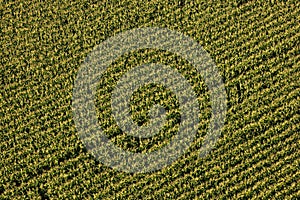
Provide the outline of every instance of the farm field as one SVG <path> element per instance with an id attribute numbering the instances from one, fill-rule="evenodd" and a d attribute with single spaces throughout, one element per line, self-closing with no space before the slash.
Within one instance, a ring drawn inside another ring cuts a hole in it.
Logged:
<path id="1" fill-rule="evenodd" d="M 272 2 L 260 1 L 194 1 L 190 0 L 168 1 L 157 0 L 153 1 L 86 1 L 50 1 L 46 2 L 23 0 L 0 2 L 0 63 L 0 95 L 0 199 L 300 199 L 300 114 L 300 4 L 297 0 Z M 150 107 L 157 103 L 164 106 L 167 111 L 167 123 L 159 133 L 150 138 L 138 139 L 130 137 L 119 128 L 112 114 L 111 104 L 112 92 L 120 78 L 136 66 L 149 63 L 162 63 L 178 71 L 190 84 L 196 94 L 199 105 L 199 122 L 196 136 L 188 151 L 170 165 L 160 170 L 146 173 L 128 173 L 110 168 L 94 158 L 80 139 L 74 122 L 72 108 L 72 98 L 75 79 L 82 64 L 90 52 L 98 45 L 107 39 L 128 30 L 146 27 L 167 28 L 181 33 L 192 38 L 203 47 L 214 61 L 223 80 L 226 92 L 227 104 L 226 119 L 219 138 L 212 151 L 204 157 L 199 157 L 199 149 L 208 130 L 211 113 L 211 105 L 208 89 L 203 79 L 191 64 L 174 53 L 157 49 L 144 49 L 130 52 L 119 57 L 104 72 L 98 84 L 95 99 L 96 111 L 99 125 L 111 141 L 117 146 L 135 153 L 144 153 L 158 150 L 170 142 L 178 130 L 181 115 L 178 100 L 173 92 L 162 85 L 148 84 L 135 91 L 131 98 L 131 118 L 139 125 L 148 124 Z"/>

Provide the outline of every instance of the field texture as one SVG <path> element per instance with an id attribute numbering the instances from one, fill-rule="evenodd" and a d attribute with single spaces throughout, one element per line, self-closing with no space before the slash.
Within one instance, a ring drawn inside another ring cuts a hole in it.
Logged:
<path id="1" fill-rule="evenodd" d="M 269 2 L 265 1 L 162 1 L 115 1 L 47 1 L 43 2 L 26 0 L 8 1 L 0 1 L 0 63 L 0 161 L 0 199 L 300 199 L 300 193 L 300 47 L 300 4 L 298 0 Z M 118 80 L 129 70 L 138 65 L 149 63 L 162 63 L 178 70 L 189 82 L 196 94 L 200 110 L 199 117 L 200 121 L 197 136 L 188 151 L 171 165 L 158 171 L 147 173 L 127 173 L 111 169 L 95 159 L 87 150 L 79 138 L 74 123 L 72 109 L 72 99 L 74 83 L 77 73 L 86 57 L 96 45 L 100 44 L 108 38 L 130 29 L 143 27 L 160 27 L 180 32 L 194 39 L 208 52 L 217 66 L 226 88 L 227 100 L 227 110 L 226 121 L 220 137 L 213 150 L 204 159 L 198 156 L 202 140 L 207 131 L 211 114 L 211 108 L 208 89 L 202 78 L 187 61 L 170 52 L 154 49 L 146 49 L 130 52 L 120 57 L 106 70 L 99 83 L 95 99 L 99 125 L 116 145 L 133 152 L 146 152 L 154 151 L 169 143 L 178 130 L 180 119 L 180 112 L 178 102 L 173 92 L 161 85 L 148 84 L 133 93 L 131 100 L 132 119 L 139 125 L 147 124 L 149 117 L 149 108 L 157 102 L 167 110 L 167 123 L 155 137 L 140 140 L 126 135 L 117 125 L 111 111 L 111 93 Z"/>

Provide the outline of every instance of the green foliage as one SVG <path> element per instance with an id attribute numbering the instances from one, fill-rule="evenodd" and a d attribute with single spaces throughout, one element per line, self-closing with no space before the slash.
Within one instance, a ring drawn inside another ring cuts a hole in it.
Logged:
<path id="1" fill-rule="evenodd" d="M 300 83 L 299 2 L 295 1 L 269 3 L 265 1 L 135 1 L 58 1 L 54 2 L 24 1 L 0 1 L 1 18 L 0 29 L 0 66 L 0 99 L 0 199 L 145 199 L 229 199 L 234 198 L 295 199 L 300 196 L 299 181 L 300 177 L 299 162 L 300 123 L 299 110 Z M 144 139 L 140 141 L 128 136 L 117 127 L 111 114 L 110 99 L 114 84 L 129 69 L 140 64 L 153 62 L 166 64 L 179 71 L 190 83 L 197 94 L 201 112 L 198 136 L 188 152 L 170 166 L 156 172 L 144 174 L 129 174 L 111 169 L 98 162 L 88 153 L 78 137 L 72 117 L 71 103 L 73 84 L 81 64 L 93 47 L 115 34 L 134 28 L 151 26 L 166 27 L 183 33 L 193 38 L 207 50 L 217 65 L 224 80 L 228 99 L 228 110 L 226 123 L 215 149 L 205 158 L 198 158 L 198 152 L 203 137 L 206 133 L 210 115 L 209 91 L 204 83 L 193 67 L 181 58 L 168 52 L 151 49 L 132 52 L 121 57 L 108 68 L 99 84 L 96 101 L 98 118 L 101 126 L 116 145 L 134 152 L 143 152 L 152 151 L 168 143 L 176 132 L 180 115 L 176 98 L 172 92 L 160 85 L 146 85 L 132 96 L 132 114 L 135 121 L 141 124 L 147 123 L 149 109 L 153 103 L 161 103 L 168 111 L 168 123 L 162 131 L 151 139 Z"/>

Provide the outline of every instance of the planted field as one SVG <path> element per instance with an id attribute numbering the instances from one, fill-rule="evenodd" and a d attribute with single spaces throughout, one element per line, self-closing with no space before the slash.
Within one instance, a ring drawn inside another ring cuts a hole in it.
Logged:
<path id="1" fill-rule="evenodd" d="M 300 3 L 296 1 L 270 3 L 263 1 L 125 1 L 63 1 L 54 2 L 24 1 L 0 1 L 1 69 L 0 92 L 0 199 L 240 199 L 298 199 L 300 195 L 300 170 L 299 166 L 300 124 Z M 74 82 L 82 64 L 95 46 L 116 35 L 132 29 L 146 27 L 167 28 L 184 34 L 199 43 L 212 58 L 223 80 L 226 92 L 227 106 L 226 120 L 219 137 L 211 152 L 204 157 L 199 157 L 199 151 L 209 128 L 209 122 L 212 115 L 212 105 L 209 90 L 203 78 L 189 62 L 174 53 L 154 48 L 132 51 L 118 57 L 101 76 L 94 99 L 99 126 L 116 146 L 134 153 L 154 152 L 169 144 L 179 130 L 182 115 L 179 101 L 174 92 L 160 84 L 147 84 L 135 91 L 130 98 L 130 113 L 133 121 L 142 126 L 149 124 L 151 107 L 158 103 L 166 110 L 166 122 L 157 134 L 150 138 L 139 139 L 128 135 L 120 129 L 113 115 L 111 103 L 112 93 L 118 82 L 127 72 L 142 64 L 159 63 L 169 66 L 181 74 L 188 82 L 196 94 L 199 106 L 197 133 L 190 148 L 178 159 L 162 169 L 146 173 L 128 173 L 113 169 L 97 160 L 81 140 L 74 122 L 74 114 L 72 110 Z"/>

